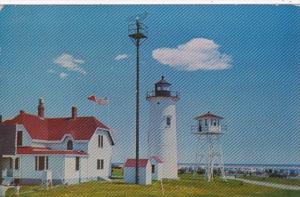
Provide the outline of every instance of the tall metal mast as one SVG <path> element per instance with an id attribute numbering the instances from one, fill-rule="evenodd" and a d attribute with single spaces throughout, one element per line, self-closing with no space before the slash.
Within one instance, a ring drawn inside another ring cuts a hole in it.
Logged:
<path id="1" fill-rule="evenodd" d="M 138 184 L 139 182 L 139 116 L 140 100 L 139 96 L 140 92 L 139 93 L 140 85 L 140 45 L 141 45 L 143 41 L 147 39 L 147 27 L 142 23 L 142 19 L 146 17 L 146 15 L 140 16 L 142 15 L 137 15 L 133 21 L 129 22 L 128 29 L 128 35 L 136 47 L 136 154 L 135 177 L 135 183 Z"/>

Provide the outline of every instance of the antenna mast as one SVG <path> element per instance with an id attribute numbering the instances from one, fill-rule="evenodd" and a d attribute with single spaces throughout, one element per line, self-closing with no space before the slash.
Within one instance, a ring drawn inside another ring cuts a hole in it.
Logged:
<path id="1" fill-rule="evenodd" d="M 138 184 L 139 182 L 139 116 L 140 100 L 139 96 L 140 92 L 139 93 L 140 85 L 140 45 L 141 45 L 143 41 L 147 39 L 147 27 L 141 21 L 147 17 L 146 13 L 142 15 L 137 15 L 134 19 L 129 22 L 128 27 L 128 35 L 131 40 L 136 47 L 136 156 L 135 161 L 136 159 L 135 172 L 135 183 Z"/>

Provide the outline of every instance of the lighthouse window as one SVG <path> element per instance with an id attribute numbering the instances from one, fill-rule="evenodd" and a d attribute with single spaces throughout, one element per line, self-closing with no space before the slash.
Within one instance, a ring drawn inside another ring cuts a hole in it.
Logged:
<path id="1" fill-rule="evenodd" d="M 171 124 L 171 117 L 167 117 L 166 122 L 167 126 L 170 126 Z"/>
<path id="2" fill-rule="evenodd" d="M 169 91 L 169 87 L 165 86 L 163 88 L 164 91 Z"/>

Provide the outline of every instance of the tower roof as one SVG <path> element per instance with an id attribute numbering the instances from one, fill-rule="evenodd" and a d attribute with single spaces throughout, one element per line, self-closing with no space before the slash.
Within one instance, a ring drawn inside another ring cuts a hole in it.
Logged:
<path id="1" fill-rule="evenodd" d="M 214 114 L 209 111 L 209 112 L 206 113 L 198 116 L 193 119 L 199 120 L 206 119 L 225 119 L 222 117 Z"/>
<path id="2" fill-rule="evenodd" d="M 156 83 L 157 84 L 163 84 L 172 85 L 166 81 L 164 76 L 161 76 L 161 80 Z"/>

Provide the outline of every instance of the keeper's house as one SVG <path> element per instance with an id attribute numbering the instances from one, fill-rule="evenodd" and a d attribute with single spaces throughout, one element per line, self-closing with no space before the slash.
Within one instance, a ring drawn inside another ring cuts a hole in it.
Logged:
<path id="1" fill-rule="evenodd" d="M 52 184 L 72 184 L 91 180 L 110 179 L 111 171 L 112 147 L 114 144 L 110 129 L 94 117 L 77 117 L 77 107 L 72 107 L 72 112 L 70 117 L 56 118 L 44 118 L 44 102 L 40 98 L 38 108 L 38 115 L 33 115 L 22 111 L 13 119 L 0 122 L 0 184 L 11 184 L 17 182 L 24 184 L 39 184 L 50 177 Z"/>

